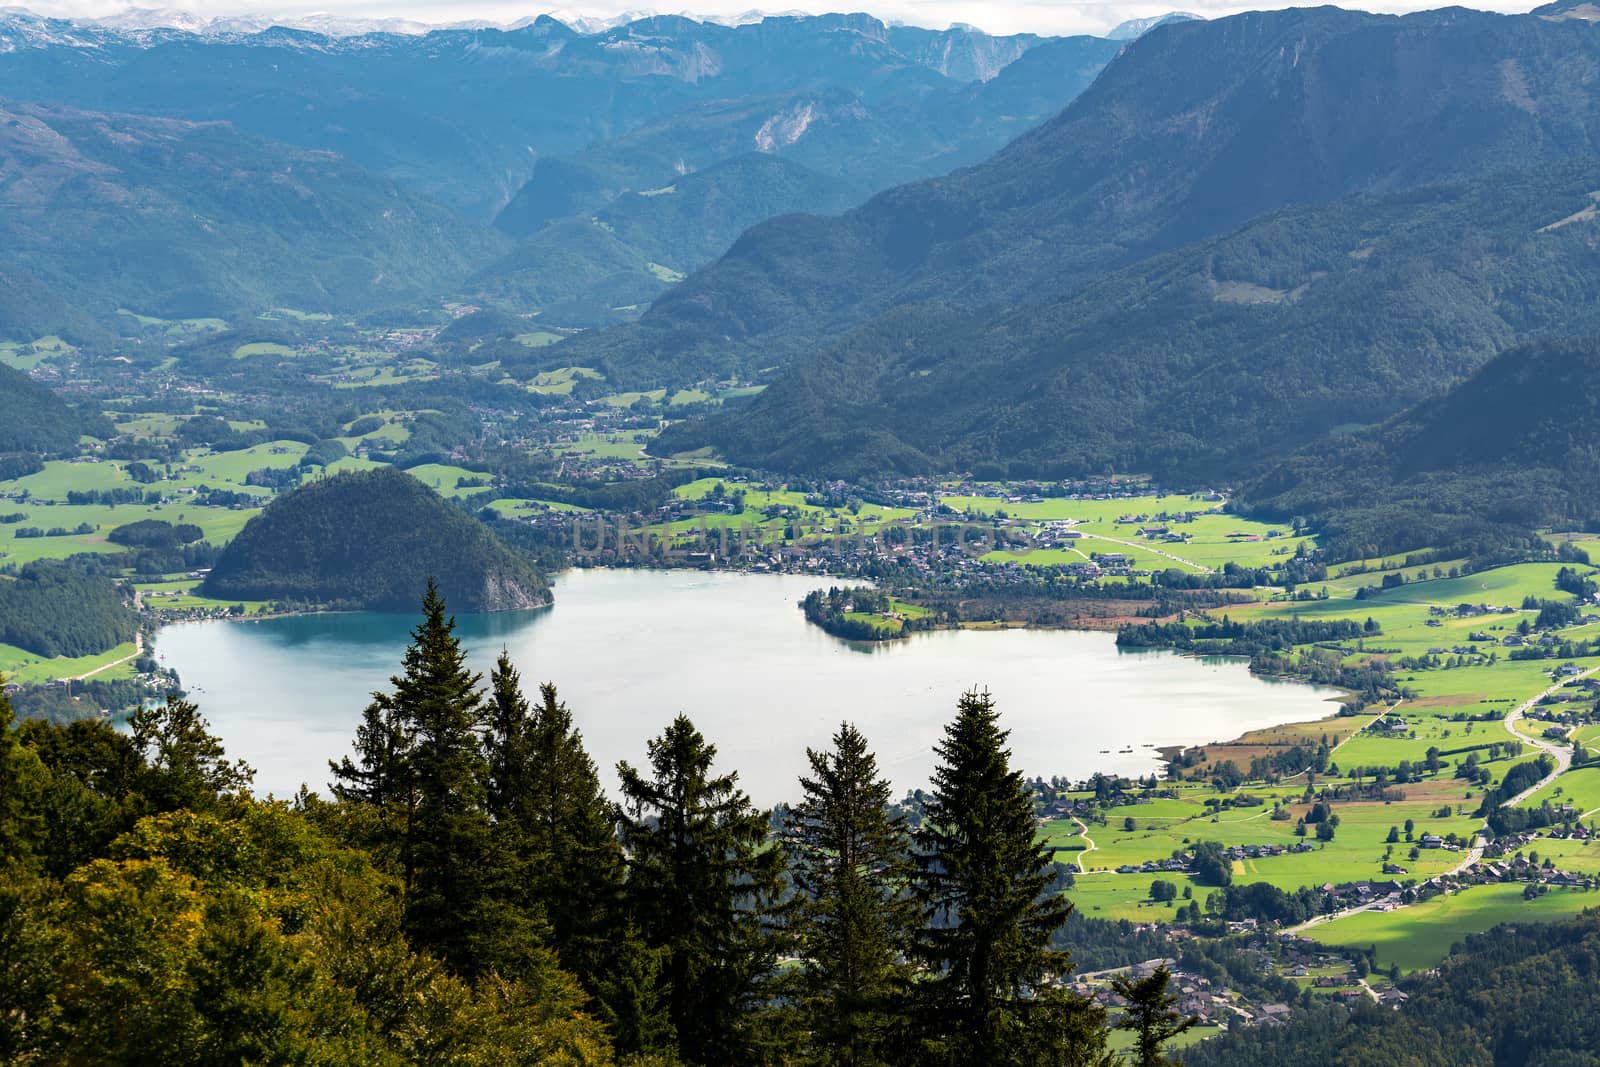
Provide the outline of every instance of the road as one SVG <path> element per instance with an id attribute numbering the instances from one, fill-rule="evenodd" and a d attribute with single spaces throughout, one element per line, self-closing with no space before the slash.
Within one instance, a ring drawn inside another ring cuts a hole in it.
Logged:
<path id="1" fill-rule="evenodd" d="M 1517 732 L 1514 723 L 1521 718 L 1545 696 L 1557 691 L 1573 680 L 1585 678 L 1599 671 L 1597 666 L 1551 686 L 1518 705 L 1508 713 L 1503 721 L 1506 730 L 1519 740 L 1529 742 L 1551 755 L 1556 762 L 1555 770 L 1532 786 L 1504 802 L 1501 806 L 1514 806 L 1527 799 L 1549 784 L 1571 766 L 1571 744 L 1531 738 Z M 1330 921 L 1373 909 L 1377 902 L 1315 917 L 1286 931 L 1290 933 L 1298 933 Z M 1475 837 L 1473 846 L 1462 861 L 1448 873 L 1455 876 L 1482 859 L 1487 843 L 1486 835 L 1481 832 Z"/>
<path id="2" fill-rule="evenodd" d="M 1553 772 L 1520 793 L 1504 802 L 1501 806 L 1515 806 L 1527 799 L 1552 782 L 1570 767 L 1572 756 L 1571 743 L 1527 737 L 1515 730 L 1515 723 L 1542 698 L 1559 690 L 1571 681 L 1588 677 L 1600 671 L 1600 667 L 1595 667 L 1555 684 L 1514 708 L 1503 720 L 1506 730 L 1519 740 L 1531 743 L 1552 756 L 1557 764 Z"/>
<path id="3" fill-rule="evenodd" d="M 1085 538 L 1092 538 L 1129 548 L 1158 555 L 1172 561 L 1194 569 L 1205 574 L 1214 573 L 1213 569 L 1165 551 L 1143 543 L 1125 541 L 1099 534 L 1079 531 L 1080 535 Z"/>
<path id="4" fill-rule="evenodd" d="M 1077 862 L 1080 873 L 1086 873 L 1085 855 L 1098 849 L 1088 832 L 1088 826 L 1082 821 L 1074 816 L 1073 820 L 1080 829 L 1080 835 L 1087 844 L 1086 848 L 1080 851 Z"/>
<path id="5" fill-rule="evenodd" d="M 75 677 L 69 680 L 76 682 L 87 679 L 105 671 L 137 659 L 143 652 L 144 648 L 143 643 L 142 630 L 136 631 L 135 644 L 135 653 L 112 662 L 108 663 Z M 135 589 L 134 594 L 134 609 L 137 614 L 142 611 L 142 591 Z"/>

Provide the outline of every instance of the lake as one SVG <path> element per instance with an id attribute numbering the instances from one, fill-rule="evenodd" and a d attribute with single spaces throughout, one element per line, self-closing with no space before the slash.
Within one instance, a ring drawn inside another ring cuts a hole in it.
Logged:
<path id="1" fill-rule="evenodd" d="M 897 792 L 925 785 L 934 763 L 933 749 L 963 690 L 988 687 L 1010 732 L 1015 763 L 1031 775 L 1083 777 L 1097 770 L 1145 775 L 1161 767 L 1151 746 L 1226 740 L 1250 729 L 1327 715 L 1336 691 L 1251 677 L 1244 662 L 1194 659 L 1166 652 L 1120 652 L 1109 633 L 1060 631 L 941 631 L 866 647 L 837 640 L 805 622 L 796 604 L 809 590 L 837 583 L 812 577 L 679 571 L 575 570 L 555 578 L 555 607 L 532 612 L 458 616 L 458 633 L 485 675 L 502 647 L 509 651 L 531 696 L 545 679 L 556 682 L 609 786 L 618 760 L 644 764 L 646 744 L 681 710 L 719 750 L 718 767 L 737 769 L 744 788 L 762 805 L 795 798 L 806 746 L 824 747 L 840 720 L 850 719 L 867 734 Z M 302 784 L 325 790 L 328 759 L 345 755 L 368 696 L 396 672 L 416 617 L 356 613 L 181 624 L 160 631 L 156 652 L 179 676 L 233 756 L 255 767 L 257 792 L 287 796 Z"/>

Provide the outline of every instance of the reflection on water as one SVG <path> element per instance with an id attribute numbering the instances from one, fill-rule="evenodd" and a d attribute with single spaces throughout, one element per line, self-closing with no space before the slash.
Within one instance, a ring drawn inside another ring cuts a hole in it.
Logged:
<path id="1" fill-rule="evenodd" d="M 805 622 L 796 604 L 808 590 L 837 581 L 793 576 L 589 570 L 559 576 L 553 609 L 457 618 L 474 668 L 486 672 L 502 647 L 508 650 L 529 688 L 547 679 L 557 683 L 603 773 L 619 760 L 642 761 L 645 742 L 680 711 L 688 714 L 719 751 L 719 765 L 739 769 L 744 787 L 762 804 L 793 797 L 806 746 L 821 747 L 842 719 L 855 721 L 875 744 L 882 767 L 900 790 L 926 784 L 939 734 L 963 689 L 986 687 L 996 696 L 1018 764 L 1030 774 L 1084 776 L 1097 769 L 1142 774 L 1158 769 L 1151 744 L 1206 743 L 1258 727 L 1327 715 L 1332 691 L 1253 678 L 1237 658 L 1184 658 L 1165 652 L 1118 652 L 1111 634 L 1055 631 L 951 631 L 920 634 L 904 641 L 861 645 L 833 639 Z M 157 653 L 179 673 L 232 753 L 257 767 L 257 789 L 287 795 L 303 782 L 322 789 L 328 760 L 344 755 L 368 696 L 396 672 L 415 617 L 353 613 L 172 626 L 161 633 Z"/>

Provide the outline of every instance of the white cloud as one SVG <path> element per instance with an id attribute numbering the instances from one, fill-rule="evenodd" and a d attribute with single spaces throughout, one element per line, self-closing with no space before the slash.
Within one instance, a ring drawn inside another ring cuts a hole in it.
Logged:
<path id="1" fill-rule="evenodd" d="M 1177 9 L 1213 18 L 1259 8 L 1300 5 L 1236 3 L 1231 0 L 1058 0 L 864 0 L 842 3 L 825 0 L 778 0 L 773 10 L 818 12 L 865 10 L 883 19 L 941 28 L 952 23 L 966 23 L 994 33 L 1033 32 L 1052 34 L 1099 33 L 1126 19 L 1158 15 Z M 603 18 L 636 11 L 679 12 L 722 17 L 741 15 L 757 5 L 751 0 L 614 0 L 545 7 L 508 0 L 287 0 L 263 5 L 262 0 L 184 0 L 165 4 L 154 0 L 148 5 L 175 9 L 205 18 L 263 12 L 282 18 L 324 13 L 355 18 L 401 17 L 434 24 L 478 19 L 507 23 L 546 11 L 565 10 Z M 63 17 L 104 17 L 128 9 L 126 0 L 34 0 L 26 6 L 41 14 Z M 1406 0 L 1381 0 L 1357 5 L 1368 10 L 1395 13 L 1420 10 L 1439 4 Z M 1527 11 L 1536 4 L 1524 0 L 1480 0 L 1471 6 L 1500 11 Z"/>

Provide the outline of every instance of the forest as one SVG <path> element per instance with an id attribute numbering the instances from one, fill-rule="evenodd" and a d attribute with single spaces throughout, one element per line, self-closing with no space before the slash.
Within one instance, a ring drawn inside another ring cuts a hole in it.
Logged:
<path id="1" fill-rule="evenodd" d="M 332 797 L 251 798 L 251 768 L 223 751 L 197 707 L 176 697 L 137 712 L 125 732 L 98 721 L 17 724 L 0 697 L 0 1055 L 6 1062 L 744 1064 L 754 1063 L 1113 1064 L 1105 1010 L 1054 985 L 1072 963 L 1053 943 L 1072 909 L 1053 887 L 1049 850 L 1035 840 L 1033 800 L 1011 761 L 998 711 L 986 693 L 964 694 L 937 750 L 940 763 L 916 830 L 888 810 L 889 789 L 865 737 L 847 722 L 810 759 L 796 806 L 776 812 L 754 806 L 708 740 L 681 714 L 644 746 L 645 762 L 620 764 L 621 796 L 611 800 L 553 683 L 530 697 L 504 653 L 487 681 L 469 671 L 445 603 L 431 584 L 399 672 L 364 711 L 351 754 L 334 766 Z M 1165 1029 L 1182 1031 L 1161 978 L 1124 994 L 1155 1064 Z M 1119 935 L 1103 923 L 1076 935 L 1091 945 Z"/>
<path id="2" fill-rule="evenodd" d="M 534 568 L 470 515 L 452 506 L 410 475 L 390 468 L 328 476 L 284 494 L 248 523 L 222 553 L 204 584 L 206 595 L 222 599 L 265 600 L 339 608 L 408 611 L 415 591 L 430 574 L 457 604 L 470 611 L 533 607 L 549 602 L 548 586 Z"/>
<path id="3" fill-rule="evenodd" d="M 0 643 L 16 646 L 45 659 L 58 656 L 79 657 L 94 655 L 134 640 L 139 620 L 116 585 L 106 577 L 82 574 L 67 566 L 51 563 L 36 563 L 24 567 L 14 578 L 0 577 Z"/>

